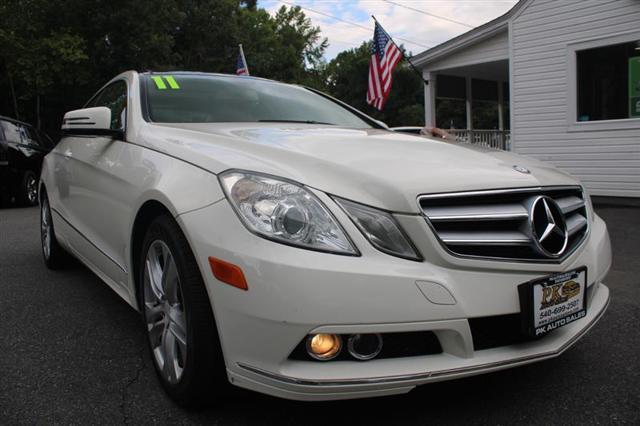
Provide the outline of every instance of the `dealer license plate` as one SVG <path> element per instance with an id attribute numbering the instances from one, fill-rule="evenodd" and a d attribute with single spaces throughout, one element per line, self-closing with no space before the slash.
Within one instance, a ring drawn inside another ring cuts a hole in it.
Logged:
<path id="1" fill-rule="evenodd" d="M 573 322 L 586 316 L 587 267 L 583 267 L 572 271 L 556 274 L 520 285 L 518 289 L 521 305 L 523 328 L 530 336 L 540 336 L 553 330 Z"/>

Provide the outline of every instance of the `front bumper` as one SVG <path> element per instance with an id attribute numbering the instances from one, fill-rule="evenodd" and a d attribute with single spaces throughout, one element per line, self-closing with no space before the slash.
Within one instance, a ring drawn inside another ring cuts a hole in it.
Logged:
<path id="1" fill-rule="evenodd" d="M 557 356 L 569 347 L 595 324 L 608 306 L 609 289 L 601 283 L 611 265 L 611 251 L 606 226 L 602 220 L 595 216 L 588 238 L 580 248 L 561 264 L 540 264 L 459 259 L 439 251 L 426 222 L 419 216 L 406 216 L 397 218 L 410 235 L 426 235 L 424 239 L 413 240 L 429 262 L 415 262 L 397 258 L 376 251 L 337 207 L 333 208 L 330 200 L 324 199 L 362 253 L 361 257 L 341 256 L 304 250 L 275 243 L 257 237 L 246 230 L 225 200 L 178 217 L 201 267 L 215 315 L 230 381 L 239 386 L 285 398 L 304 400 L 322 400 L 367 397 L 409 392 L 416 385 L 499 370 Z M 581 266 L 587 266 L 590 289 L 586 317 L 559 329 L 536 341 L 475 351 L 468 318 L 513 314 L 520 311 L 517 285 L 552 273 L 574 269 Z M 288 357 L 302 339 L 310 333 L 329 332 L 342 334 L 429 331 L 435 333 L 442 347 L 442 354 L 388 359 L 375 359 L 367 362 L 347 361 L 321 362 L 292 360 Z M 208 261 L 210 255 L 238 265 L 243 269 L 250 289 L 245 292 L 217 281 L 210 272 Z M 451 296 L 449 300 L 430 299 L 418 285 L 425 282 L 435 284 Z"/>
<path id="2" fill-rule="evenodd" d="M 238 364 L 243 371 L 238 372 L 228 369 L 230 381 L 235 384 L 253 390 L 295 400 L 328 400 L 371 397 L 407 393 L 417 386 L 427 383 L 466 377 L 505 369 L 540 361 L 558 356 L 570 347 L 594 325 L 604 313 L 609 304 L 609 289 L 601 283 L 592 298 L 587 316 L 581 320 L 560 329 L 538 342 L 530 342 L 512 346 L 485 350 L 476 352 L 473 358 L 462 358 L 447 354 L 429 356 L 400 360 L 379 360 L 380 364 L 375 366 L 376 371 L 367 370 L 362 377 L 356 377 L 359 362 L 345 362 L 342 371 L 342 377 L 349 378 L 328 379 L 322 378 L 308 379 L 300 378 L 304 368 L 293 368 L 286 372 L 295 376 L 273 373 L 243 364 Z M 427 330 L 435 325 L 428 323 L 395 324 L 392 328 L 400 330 L 414 329 Z M 346 332 L 350 329 L 362 331 L 362 326 L 356 327 L 325 327 L 322 331 Z M 380 371 L 389 371 L 389 375 L 379 376 Z M 449 323 L 452 328 L 463 324 Z M 393 374 L 392 370 L 403 370 L 398 374 Z M 445 324 L 437 324 L 438 328 Z"/>

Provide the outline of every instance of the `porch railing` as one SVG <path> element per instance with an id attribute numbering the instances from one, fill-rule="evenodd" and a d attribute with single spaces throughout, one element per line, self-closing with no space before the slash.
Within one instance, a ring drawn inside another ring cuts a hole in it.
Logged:
<path id="1" fill-rule="evenodd" d="M 510 150 L 510 131 L 506 130 L 491 130 L 469 129 L 452 129 L 446 131 L 452 135 L 456 136 L 459 140 L 470 143 L 502 150 Z"/>

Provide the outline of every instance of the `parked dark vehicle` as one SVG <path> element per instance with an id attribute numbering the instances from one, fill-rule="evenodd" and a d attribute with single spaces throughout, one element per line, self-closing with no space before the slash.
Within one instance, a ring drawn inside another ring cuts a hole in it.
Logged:
<path id="1" fill-rule="evenodd" d="M 37 191 L 43 158 L 54 146 L 52 140 L 45 134 L 29 124 L 10 118 L 0 116 L 0 202 L 5 205 L 15 199 L 20 205 L 32 206 L 38 203 Z"/>

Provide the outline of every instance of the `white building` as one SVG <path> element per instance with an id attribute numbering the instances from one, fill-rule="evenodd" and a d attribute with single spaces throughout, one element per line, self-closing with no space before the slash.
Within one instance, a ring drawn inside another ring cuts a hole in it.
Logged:
<path id="1" fill-rule="evenodd" d="M 426 124 L 440 127 L 463 129 L 455 132 L 476 140 L 497 141 L 506 140 L 508 149 L 555 164 L 581 179 L 593 195 L 640 197 L 640 0 L 521 0 L 505 15 L 418 55 L 412 59 L 431 83 L 425 87 Z"/>

